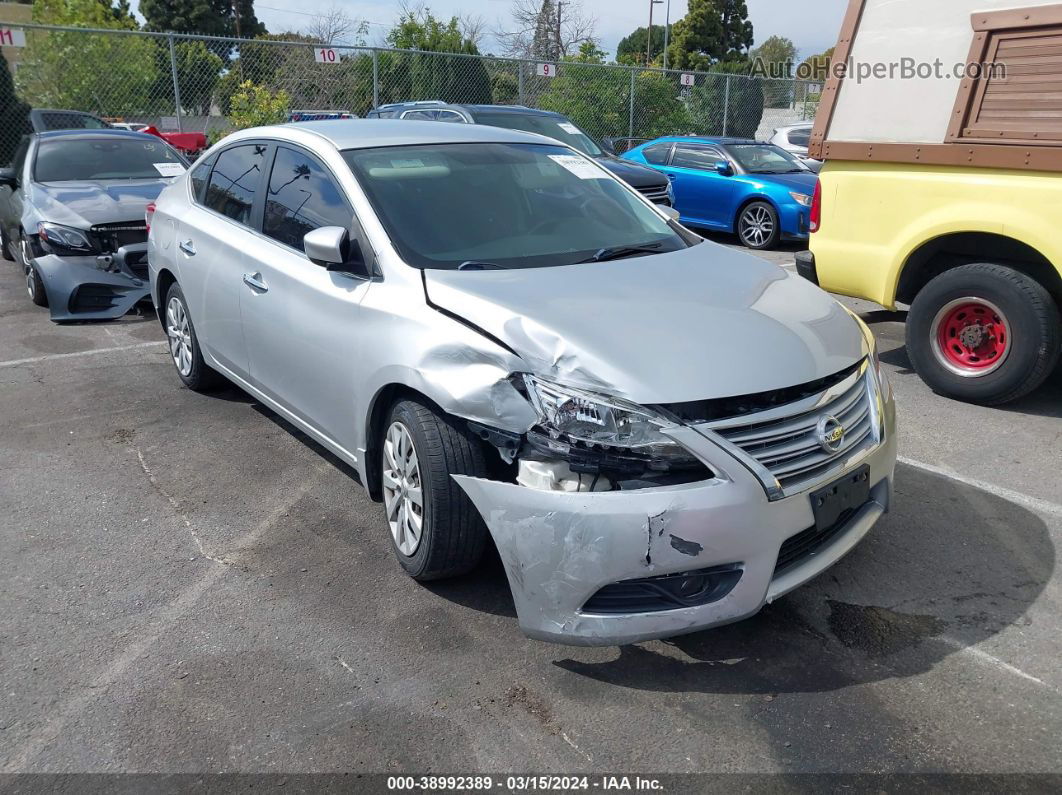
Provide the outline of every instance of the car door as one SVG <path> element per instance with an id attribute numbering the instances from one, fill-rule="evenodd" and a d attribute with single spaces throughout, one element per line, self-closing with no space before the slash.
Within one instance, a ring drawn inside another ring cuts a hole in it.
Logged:
<path id="1" fill-rule="evenodd" d="M 718 148 L 707 144 L 677 143 L 665 170 L 672 182 L 675 199 L 675 207 L 685 221 L 710 227 L 729 230 L 731 225 L 731 209 L 736 189 L 731 177 L 719 174 L 716 169 L 716 162 L 729 160 Z"/>
<path id="2" fill-rule="evenodd" d="M 267 182 L 261 233 L 246 247 L 247 263 L 241 308 L 250 361 L 252 382 L 263 393 L 341 447 L 350 450 L 355 386 L 350 372 L 358 354 L 359 305 L 371 284 L 369 280 L 327 269 L 310 261 L 303 252 L 303 235 L 323 226 L 341 226 L 357 237 L 355 215 L 337 179 L 318 157 L 290 143 L 278 143 Z"/>
<path id="3" fill-rule="evenodd" d="M 0 188 L 0 222 L 4 233 L 3 238 L 13 247 L 17 244 L 24 201 L 24 194 L 26 178 L 25 168 L 30 141 L 28 136 L 23 138 L 15 153 L 10 166 L 19 181 L 18 187 L 12 188 L 4 186 Z"/>
<path id="4" fill-rule="evenodd" d="M 252 230 L 261 211 L 263 187 L 271 147 L 266 141 L 240 142 L 221 151 L 217 156 L 202 194 L 194 199 L 184 217 L 178 218 L 176 231 L 177 249 L 175 255 L 181 282 L 200 343 L 210 356 L 225 369 L 242 378 L 249 378 L 249 363 L 240 310 L 240 302 L 244 294 L 245 251 L 256 235 Z"/>

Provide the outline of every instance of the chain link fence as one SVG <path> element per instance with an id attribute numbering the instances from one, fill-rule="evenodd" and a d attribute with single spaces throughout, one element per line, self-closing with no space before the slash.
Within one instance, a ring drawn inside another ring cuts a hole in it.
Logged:
<path id="1" fill-rule="evenodd" d="M 497 57 L 358 47 L 327 48 L 307 43 L 263 39 L 247 40 L 156 33 L 22 25 L 26 46 L 3 49 L 11 61 L 18 108 L 0 126 L 0 162 L 7 163 L 27 127 L 23 114 L 30 108 L 82 110 L 113 122 L 153 125 L 162 131 L 202 132 L 214 141 L 232 128 L 233 101 L 247 80 L 272 94 L 270 108 L 285 118 L 293 111 L 346 112 L 360 116 L 382 103 L 437 99 L 455 103 L 517 104 L 564 113 L 593 137 L 648 139 L 670 134 L 728 135 L 766 140 L 778 127 L 813 118 L 822 86 L 793 80 L 774 80 L 716 73 L 670 71 L 572 62 L 546 63 Z"/>

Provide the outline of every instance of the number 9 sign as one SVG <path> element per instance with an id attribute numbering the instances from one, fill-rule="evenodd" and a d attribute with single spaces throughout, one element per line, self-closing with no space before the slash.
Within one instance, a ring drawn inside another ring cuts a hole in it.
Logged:
<path id="1" fill-rule="evenodd" d="M 536 66 L 536 75 L 544 77 L 554 77 L 556 72 L 556 65 L 549 63 L 538 63 Z"/>

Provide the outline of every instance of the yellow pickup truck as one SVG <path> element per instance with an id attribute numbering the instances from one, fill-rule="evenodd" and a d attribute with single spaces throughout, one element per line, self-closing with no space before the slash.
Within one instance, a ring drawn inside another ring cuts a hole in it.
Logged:
<path id="1" fill-rule="evenodd" d="M 1025 0 L 1021 9 L 1001 0 L 851 0 L 833 62 L 846 64 L 847 74 L 835 69 L 827 82 L 812 138 L 811 155 L 825 160 L 812 209 L 810 251 L 797 254 L 798 272 L 833 292 L 871 300 L 890 309 L 908 303 L 907 354 L 920 377 L 938 393 L 970 402 L 997 404 L 1016 399 L 1038 387 L 1057 365 L 1062 347 L 1062 53 L 1062 4 Z"/>

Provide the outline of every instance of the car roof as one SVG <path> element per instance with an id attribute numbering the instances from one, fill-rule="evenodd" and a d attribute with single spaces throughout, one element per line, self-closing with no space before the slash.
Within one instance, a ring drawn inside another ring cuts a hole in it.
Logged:
<path id="1" fill-rule="evenodd" d="M 431 121 L 384 119 L 340 119 L 304 122 L 247 129 L 229 136 L 226 140 L 260 137 L 275 137 L 296 141 L 300 139 L 299 133 L 309 133 L 328 141 L 339 150 L 347 149 L 444 143 L 547 143 L 558 145 L 557 140 L 536 134 L 482 125 L 457 124 Z"/>
<path id="2" fill-rule="evenodd" d="M 520 105 L 467 104 L 460 104 L 457 106 L 473 112 L 480 111 L 485 111 L 505 113 L 517 115 L 533 115 L 555 117 L 560 117 L 563 115 L 553 111 L 531 108 Z"/>
<path id="3" fill-rule="evenodd" d="M 473 113 L 488 111 L 492 112 L 511 113 L 517 115 L 534 115 L 563 118 L 562 114 L 552 111 L 537 109 L 521 105 L 486 104 L 449 103 L 439 100 L 425 100 L 384 104 L 372 109 L 376 111 L 390 110 L 434 109 L 455 108 L 463 109 Z"/>
<path id="4" fill-rule="evenodd" d="M 649 146 L 657 143 L 672 142 L 686 142 L 722 145 L 752 144 L 763 143 L 750 138 L 707 136 L 665 136 L 645 143 L 641 146 Z"/>
<path id="5" fill-rule="evenodd" d="M 145 133 L 119 128 L 103 128 L 97 129 L 75 128 L 73 129 L 51 130 L 34 133 L 38 139 L 43 140 L 58 138 L 84 138 L 119 137 L 143 140 L 160 141 L 158 137 Z"/>

